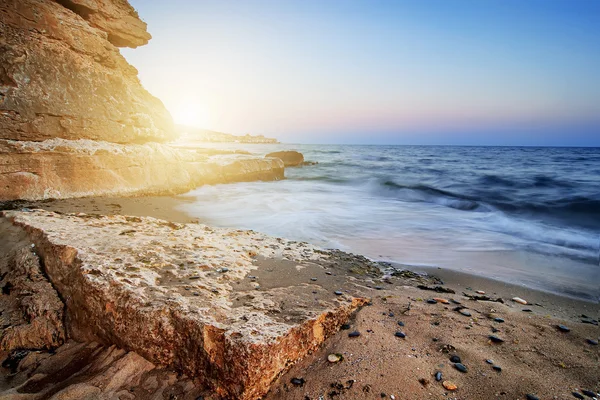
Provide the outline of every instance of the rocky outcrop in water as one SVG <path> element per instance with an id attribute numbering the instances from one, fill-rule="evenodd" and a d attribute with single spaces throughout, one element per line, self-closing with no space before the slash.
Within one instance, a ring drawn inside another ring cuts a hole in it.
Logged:
<path id="1" fill-rule="evenodd" d="M 265 157 L 270 158 L 276 158 L 281 159 L 286 167 L 291 166 L 299 166 L 303 165 L 304 161 L 304 157 L 302 153 L 295 151 L 276 151 L 278 152 L 273 152 L 266 155 Z"/>

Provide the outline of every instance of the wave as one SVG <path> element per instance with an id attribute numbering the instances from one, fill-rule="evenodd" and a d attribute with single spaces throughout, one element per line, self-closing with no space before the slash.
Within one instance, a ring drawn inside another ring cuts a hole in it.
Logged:
<path id="1" fill-rule="evenodd" d="M 537 188 L 572 188 L 574 185 L 570 182 L 563 181 L 546 175 L 537 175 L 529 179 L 524 179 L 514 180 L 496 175 L 484 175 L 479 178 L 477 183 L 483 186 L 489 187 L 490 186 L 497 186 L 522 189 Z"/>
<path id="2" fill-rule="evenodd" d="M 570 214 L 589 217 L 600 216 L 600 198 L 595 198 L 583 196 L 573 196 L 565 197 L 555 200 L 549 200 L 537 202 L 530 202 L 519 200 L 513 200 L 499 192 L 489 192 L 486 198 L 457 193 L 422 184 L 412 185 L 404 185 L 391 180 L 380 180 L 379 184 L 383 190 L 383 194 L 388 195 L 392 192 L 398 200 L 413 202 L 427 202 L 465 211 L 488 211 L 499 210 L 507 212 L 512 212 L 544 214 L 555 217 L 566 216 Z"/>

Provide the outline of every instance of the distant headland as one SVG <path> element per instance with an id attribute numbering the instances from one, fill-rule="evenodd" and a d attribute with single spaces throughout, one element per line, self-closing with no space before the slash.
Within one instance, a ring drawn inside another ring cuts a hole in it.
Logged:
<path id="1" fill-rule="evenodd" d="M 221 142 L 265 144 L 276 144 L 280 142 L 277 139 L 273 138 L 268 138 L 263 135 L 252 135 L 248 134 L 244 135 L 236 135 L 194 127 L 183 125 L 176 125 L 176 130 L 180 136 L 180 140 L 188 141 L 211 142 L 216 142 L 223 143 Z"/>

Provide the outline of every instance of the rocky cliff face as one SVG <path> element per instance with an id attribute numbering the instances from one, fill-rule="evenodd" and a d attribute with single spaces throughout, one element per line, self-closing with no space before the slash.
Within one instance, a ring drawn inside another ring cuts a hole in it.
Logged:
<path id="1" fill-rule="evenodd" d="M 0 200 L 60 198 L 99 195 L 127 195 L 182 192 L 204 183 L 283 178 L 283 164 L 239 158 L 229 160 L 229 164 L 185 151 L 174 149 L 157 143 L 173 140 L 176 136 L 171 116 L 160 101 L 148 93 L 139 82 L 136 69 L 121 56 L 117 46 L 137 47 L 146 43 L 150 37 L 134 9 L 124 0 L 5 0 L 0 3 Z"/>
<path id="2" fill-rule="evenodd" d="M 53 138 L 102 140 L 118 143 L 141 143 L 149 141 L 164 142 L 175 137 L 171 116 L 160 101 L 148 93 L 141 85 L 137 77 L 137 70 L 126 62 L 115 45 L 137 46 L 146 43 L 149 38 L 143 23 L 126 1 L 92 0 L 81 1 L 7 0 L 0 3 L 0 129 L 2 139 L 37 141 Z"/>

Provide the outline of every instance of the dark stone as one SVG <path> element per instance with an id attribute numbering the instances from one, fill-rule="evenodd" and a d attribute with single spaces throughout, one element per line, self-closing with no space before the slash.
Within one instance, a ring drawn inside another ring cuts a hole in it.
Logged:
<path id="1" fill-rule="evenodd" d="M 338 295 L 342 295 L 344 293 L 340 291 L 335 291 L 334 294 L 340 296 Z"/>
<path id="2" fill-rule="evenodd" d="M 504 319 L 500 318 L 494 318 L 494 321 L 499 323 L 503 323 L 505 322 Z"/>
<path id="3" fill-rule="evenodd" d="M 438 382 L 442 380 L 442 372 L 438 371 L 435 374 L 435 378 Z"/>
<path id="4" fill-rule="evenodd" d="M 293 378 L 292 377 L 291 382 L 293 385 L 302 387 L 304 385 L 305 381 L 303 378 Z"/>
<path id="5" fill-rule="evenodd" d="M 398 325 L 401 326 L 405 326 L 405 325 L 402 321 L 398 321 Z"/>
<path id="6" fill-rule="evenodd" d="M 597 396 L 597 394 L 596 392 L 584 389 L 581 390 L 583 394 L 591 398 L 593 398 Z"/>
<path id="7" fill-rule="evenodd" d="M 489 359 L 487 359 L 486 362 L 487 363 L 491 365 L 493 364 L 493 360 Z"/>
<path id="8" fill-rule="evenodd" d="M 401 338 L 405 338 L 406 336 L 406 334 L 400 331 L 396 331 L 398 332 L 395 332 L 395 336 Z"/>
<path id="9" fill-rule="evenodd" d="M 575 398 L 580 399 L 584 399 L 584 396 L 577 392 L 572 392 L 572 394 Z"/>
<path id="10" fill-rule="evenodd" d="M 557 325 L 557 329 L 561 331 L 562 332 L 570 332 L 570 328 L 564 325 Z"/>
<path id="11" fill-rule="evenodd" d="M 437 304 L 437 301 L 433 299 L 427 299 L 427 303 L 432 304 Z"/>
<path id="12" fill-rule="evenodd" d="M 468 317 L 471 317 L 471 313 L 464 309 L 460 309 L 462 310 L 457 311 L 461 314 Z"/>
<path id="13" fill-rule="evenodd" d="M 526 397 L 527 400 L 541 400 L 538 397 L 532 394 L 527 394 Z"/>
<path id="14" fill-rule="evenodd" d="M 458 371 L 465 373 L 467 372 L 467 367 L 461 363 L 455 363 L 454 366 Z"/>
<path id="15" fill-rule="evenodd" d="M 356 331 L 354 331 L 350 333 L 349 332 L 348 337 L 354 338 L 352 337 L 358 337 L 360 336 L 360 332 Z"/>
<path id="16" fill-rule="evenodd" d="M 587 343 L 591 345 L 595 345 L 594 346 L 598 345 L 598 341 L 593 339 L 587 339 Z"/>
<path id="17" fill-rule="evenodd" d="M 454 355 L 450 357 L 450 361 L 454 363 L 461 363 L 461 359 L 458 355 Z"/>
<path id="18" fill-rule="evenodd" d="M 528 313 L 532 312 L 532 310 L 527 308 L 528 309 L 522 309 L 523 312 L 528 312 Z"/>
<path id="19" fill-rule="evenodd" d="M 342 330 L 346 330 L 350 329 L 350 324 L 343 324 L 341 327 Z"/>
<path id="20" fill-rule="evenodd" d="M 501 372 L 502 370 L 503 369 L 499 366 L 495 365 L 492 367 L 495 371 Z"/>
<path id="21" fill-rule="evenodd" d="M 492 342 L 497 343 L 503 343 L 504 341 L 504 340 L 494 335 L 490 335 L 489 338 Z"/>

